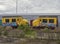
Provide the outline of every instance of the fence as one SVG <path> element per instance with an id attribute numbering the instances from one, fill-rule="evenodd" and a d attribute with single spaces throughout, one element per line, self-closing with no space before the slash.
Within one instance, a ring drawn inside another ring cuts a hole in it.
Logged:
<path id="1" fill-rule="evenodd" d="M 45 32 L 41 32 L 36 36 L 40 39 L 44 39 L 42 40 L 46 39 L 45 40 L 49 39 L 54 40 L 60 40 L 60 32 L 47 32 L 49 33 Z"/>

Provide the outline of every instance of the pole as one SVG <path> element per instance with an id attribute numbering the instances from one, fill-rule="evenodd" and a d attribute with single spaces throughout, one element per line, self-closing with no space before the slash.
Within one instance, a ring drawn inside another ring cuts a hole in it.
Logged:
<path id="1" fill-rule="evenodd" d="M 18 0 L 16 0 L 16 14 L 18 14 Z"/>

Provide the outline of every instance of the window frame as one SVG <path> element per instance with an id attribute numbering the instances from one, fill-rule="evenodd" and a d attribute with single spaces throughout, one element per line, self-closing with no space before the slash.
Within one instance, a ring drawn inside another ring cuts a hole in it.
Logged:
<path id="1" fill-rule="evenodd" d="M 45 23 L 49 22 L 48 21 L 47 19 L 42 19 L 42 22 Z M 47 20 L 45 21 L 43 22 L 43 20 Z"/>
<path id="2" fill-rule="evenodd" d="M 54 23 L 54 19 L 49 19 L 49 24 L 50 23 Z M 51 21 L 50 20 L 53 20 L 53 22 Z"/>
<path id="3" fill-rule="evenodd" d="M 9 23 L 9 19 L 5 19 L 5 22 L 8 23 Z"/>
<path id="4" fill-rule="evenodd" d="M 16 19 L 12 19 L 12 22 L 16 22 Z"/>

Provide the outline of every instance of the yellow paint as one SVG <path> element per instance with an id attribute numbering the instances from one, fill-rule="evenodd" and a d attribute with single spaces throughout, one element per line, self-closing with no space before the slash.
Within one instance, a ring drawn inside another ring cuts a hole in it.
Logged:
<path id="1" fill-rule="evenodd" d="M 39 26 L 40 23 L 42 23 L 38 20 L 40 19 L 37 19 L 32 22 L 33 26 Z"/>
<path id="2" fill-rule="evenodd" d="M 12 18 L 9 18 L 10 23 L 12 23 Z"/>
<path id="3" fill-rule="evenodd" d="M 2 18 L 2 23 L 6 23 L 5 20 L 5 18 Z"/>

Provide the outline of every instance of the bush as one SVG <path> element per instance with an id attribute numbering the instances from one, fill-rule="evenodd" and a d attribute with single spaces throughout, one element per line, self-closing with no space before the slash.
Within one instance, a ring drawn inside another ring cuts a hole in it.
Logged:
<path id="1" fill-rule="evenodd" d="M 12 27 L 10 26 L 6 26 L 6 28 L 4 29 L 8 30 L 12 30 Z"/>
<path id="2" fill-rule="evenodd" d="M 3 27 L 1 25 L 0 30 L 0 37 L 2 34 Z"/>
<path id="3" fill-rule="evenodd" d="M 19 30 L 23 30 L 25 27 L 23 25 L 19 25 L 18 28 Z"/>
<path id="4" fill-rule="evenodd" d="M 0 37 L 2 34 L 1 29 L 0 31 Z"/>
<path id="5" fill-rule="evenodd" d="M 57 40 L 57 44 L 60 44 L 60 40 Z"/>
<path id="6" fill-rule="evenodd" d="M 5 30 L 3 34 L 5 36 L 9 35 L 8 34 L 7 30 Z"/>
<path id="7" fill-rule="evenodd" d="M 24 34 L 25 32 L 24 36 L 30 38 L 35 38 L 36 36 L 36 31 L 34 31 L 34 30 L 29 27 L 31 26 L 26 25 L 22 26 L 24 25 L 20 25 L 18 28 L 18 29 L 23 30 Z"/>
<path id="8" fill-rule="evenodd" d="M 7 36 L 8 35 L 8 31 L 6 29 L 6 25 L 5 27 L 1 27 L 0 31 L 0 35 Z"/>
<path id="9" fill-rule="evenodd" d="M 4 32 L 6 27 L 2 27 L 1 25 L 0 30 L 0 36 L 3 35 L 3 30 Z"/>
<path id="10" fill-rule="evenodd" d="M 36 32 L 31 30 L 32 31 L 29 31 L 25 33 L 25 37 L 31 38 L 35 38 L 36 36 Z"/>
<path id="11" fill-rule="evenodd" d="M 45 32 L 51 32 L 51 29 L 46 28 L 42 31 Z"/>
<path id="12" fill-rule="evenodd" d="M 18 29 L 22 30 L 20 29 L 24 30 L 25 28 L 29 28 L 29 27 L 28 23 L 27 25 L 20 25 L 19 24 Z"/>

